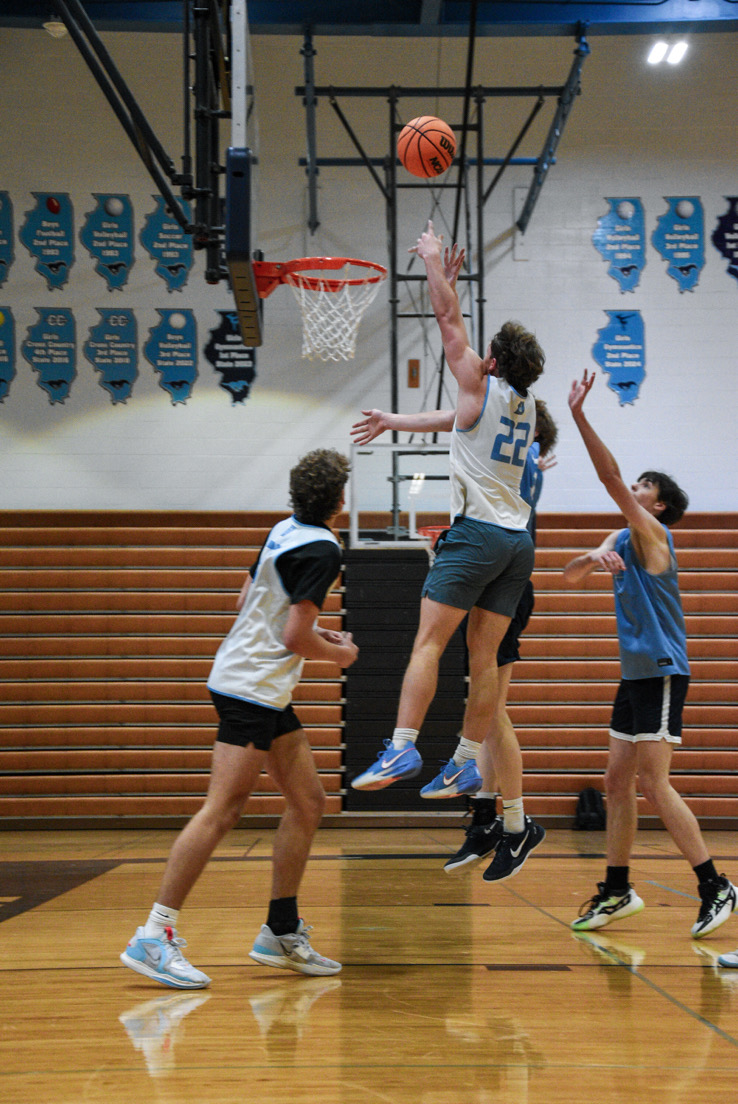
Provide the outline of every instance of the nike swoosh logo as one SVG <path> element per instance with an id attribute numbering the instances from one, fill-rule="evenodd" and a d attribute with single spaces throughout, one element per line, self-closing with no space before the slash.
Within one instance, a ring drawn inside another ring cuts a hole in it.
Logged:
<path id="1" fill-rule="evenodd" d="M 528 837 L 528 832 L 527 830 L 520 844 L 517 849 L 511 848 L 511 854 L 513 858 L 517 858 L 520 854 L 523 847 Z"/>
<path id="2" fill-rule="evenodd" d="M 401 751 L 390 760 L 384 759 L 382 760 L 381 767 L 383 769 L 389 769 L 404 753 L 404 751 Z"/>
<path id="3" fill-rule="evenodd" d="M 450 786 L 463 772 L 463 768 L 450 777 L 444 775 L 443 780 L 443 786 Z"/>
<path id="4" fill-rule="evenodd" d="M 152 947 L 144 942 L 143 947 L 144 953 L 147 965 L 158 971 L 160 967 L 160 963 L 158 949 Z"/>

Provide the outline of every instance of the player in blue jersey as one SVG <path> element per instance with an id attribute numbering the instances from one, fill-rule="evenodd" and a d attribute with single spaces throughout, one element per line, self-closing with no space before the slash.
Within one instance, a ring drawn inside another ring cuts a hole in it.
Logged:
<path id="1" fill-rule="evenodd" d="M 306 455 L 290 472 L 290 495 L 294 514 L 272 528 L 239 594 L 237 619 L 218 651 L 207 683 L 220 721 L 213 753 L 209 786 L 204 805 L 178 836 L 171 850 L 157 898 L 145 925 L 139 927 L 120 959 L 126 966 L 166 986 L 183 989 L 206 988 L 211 979 L 184 959 L 176 927 L 179 911 L 218 843 L 235 826 L 262 770 L 269 772 L 286 803 L 273 844 L 271 899 L 267 918 L 249 955 L 261 964 L 311 975 L 332 975 L 341 970 L 340 964 L 316 953 L 308 940 L 309 929 L 298 916 L 297 895 L 326 798 L 306 735 L 291 704 L 292 691 L 299 680 L 305 658 L 323 660 L 347 669 L 359 656 L 350 634 L 321 628 L 316 622 L 323 602 L 341 569 L 340 544 L 328 525 L 344 506 L 344 490 L 350 468 L 347 458 L 332 450 L 318 449 Z"/>
<path id="2" fill-rule="evenodd" d="M 468 614 L 469 689 L 464 718 L 464 737 L 478 745 L 488 739 L 503 799 L 504 831 L 493 860 L 483 875 L 486 881 L 502 881 L 516 874 L 545 836 L 544 829 L 524 814 L 522 792 L 522 759 L 516 738 L 505 727 L 499 714 L 497 651 L 532 572 L 534 551 L 527 525 L 531 507 L 520 496 L 520 484 L 535 425 L 535 404 L 529 389 L 543 371 L 544 355 L 535 337 L 518 323 L 507 322 L 491 340 L 483 358 L 470 346 L 452 271 L 460 267 L 462 254 L 442 255 L 442 243 L 430 223 L 414 248 L 425 264 L 430 299 L 441 333 L 446 359 L 458 386 L 455 421 L 450 444 L 451 526 L 443 542 L 437 543 L 435 559 L 423 586 L 419 627 L 403 682 L 394 734 L 371 767 L 351 782 L 355 789 L 377 789 L 418 774 L 423 763 L 414 743 L 436 690 L 440 658 L 454 632 Z"/>
<path id="3" fill-rule="evenodd" d="M 574 586 L 596 569 L 612 573 L 622 676 L 612 711 L 607 771 L 605 778 L 607 806 L 607 866 L 605 880 L 571 925 L 575 931 L 596 929 L 641 911 L 645 905 L 629 882 L 629 863 L 637 827 L 637 787 L 656 810 L 673 840 L 696 873 L 701 904 L 691 935 L 701 939 L 726 921 L 736 906 L 736 889 L 725 875 L 716 872 L 695 816 L 671 784 L 669 777 L 673 748 L 681 743 L 682 713 L 689 682 L 685 624 L 681 604 L 673 542 L 668 527 L 680 520 L 689 502 L 686 495 L 668 474 L 645 471 L 630 488 L 623 480 L 616 461 L 587 420 L 582 405 L 596 378 L 585 371 L 581 381 L 574 381 L 569 397 L 570 410 L 601 482 L 624 515 L 628 527 L 607 537 L 598 549 L 576 557 L 564 568 L 564 580 Z"/>

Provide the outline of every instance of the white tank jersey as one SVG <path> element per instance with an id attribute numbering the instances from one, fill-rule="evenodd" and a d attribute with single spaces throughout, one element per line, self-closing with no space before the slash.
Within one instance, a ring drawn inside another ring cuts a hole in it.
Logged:
<path id="1" fill-rule="evenodd" d="M 207 684 L 208 688 L 224 695 L 282 710 L 290 703 L 292 692 L 301 676 L 304 659 L 285 647 L 283 636 L 292 600 L 285 588 L 277 568 L 277 560 L 284 553 L 314 542 L 323 542 L 327 555 L 327 570 L 333 572 L 326 584 L 326 591 L 340 570 L 340 547 L 334 534 L 326 527 L 302 524 L 293 516 L 278 523 L 271 531 L 260 553 L 257 568 L 243 605 L 231 630 L 218 649 Z"/>
<path id="2" fill-rule="evenodd" d="M 455 422 L 450 445 L 451 517 L 464 516 L 514 530 L 526 529 L 531 507 L 520 496 L 520 486 L 528 451 L 534 436 L 536 415 L 535 402 L 530 392 L 524 399 L 504 380 L 489 375 L 484 405 L 481 412 L 471 429 L 459 429 Z"/>

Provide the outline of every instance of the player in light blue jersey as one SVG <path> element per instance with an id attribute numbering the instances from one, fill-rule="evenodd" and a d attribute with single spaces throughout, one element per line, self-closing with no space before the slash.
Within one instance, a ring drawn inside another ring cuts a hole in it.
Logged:
<path id="1" fill-rule="evenodd" d="M 689 682 L 685 624 L 682 612 L 673 542 L 668 527 L 680 520 L 688 504 L 687 496 L 667 474 L 653 471 L 644 472 L 630 488 L 622 478 L 617 462 L 587 420 L 582 405 L 596 378 L 585 371 L 581 381 L 574 381 L 569 397 L 570 410 L 599 478 L 625 517 L 627 528 L 609 535 L 598 549 L 576 557 L 564 568 L 564 580 L 574 586 L 598 568 L 612 573 L 613 579 L 622 677 L 613 708 L 605 782 L 607 803 L 607 866 L 605 880 L 571 925 L 576 932 L 596 929 L 641 911 L 645 905 L 629 882 L 629 862 L 637 828 L 637 788 L 655 808 L 680 851 L 695 871 L 701 904 L 691 935 L 701 939 L 726 921 L 736 906 L 736 889 L 725 875 L 716 872 L 695 817 L 669 779 L 673 748 L 681 743 L 682 713 Z"/>
<path id="2" fill-rule="evenodd" d="M 451 509 L 452 524 L 444 540 L 437 543 L 434 562 L 423 586 L 418 633 L 404 678 L 394 733 L 372 766 L 351 781 L 354 789 L 378 789 L 418 774 L 423 762 L 414 744 L 436 690 L 440 657 L 457 628 L 468 614 L 469 689 L 463 725 L 463 735 L 477 746 L 488 740 L 503 799 L 504 829 L 494 858 L 482 877 L 488 881 L 503 881 L 518 873 L 530 852 L 542 842 L 546 832 L 524 813 L 522 793 L 522 758 L 517 740 L 504 725 L 500 712 L 496 654 L 533 568 L 534 548 L 527 526 L 531 507 L 521 498 L 520 487 L 527 453 L 534 437 L 535 407 L 530 388 L 543 371 L 544 355 L 535 337 L 516 322 L 507 322 L 491 340 L 483 357 L 471 348 L 454 282 L 464 257 L 454 249 L 445 257 L 431 221 L 414 248 L 425 263 L 430 300 L 440 329 L 447 363 L 459 386 L 450 449 Z"/>
<path id="3" fill-rule="evenodd" d="M 290 494 L 294 515 L 273 526 L 237 598 L 238 616 L 216 655 L 207 684 L 219 718 L 207 796 L 202 807 L 176 839 L 169 856 L 157 898 L 145 925 L 139 927 L 120 958 L 127 967 L 170 988 L 189 989 L 207 988 L 211 978 L 187 962 L 180 949 L 186 942 L 175 933 L 179 911 L 218 843 L 236 825 L 263 769 L 269 773 L 286 801 L 272 851 L 272 893 L 267 917 L 248 955 L 260 964 L 310 975 L 334 975 L 342 965 L 315 952 L 308 939 L 309 928 L 298 915 L 297 895 L 326 798 L 306 735 L 291 704 L 292 692 L 300 678 L 304 659 L 320 659 L 347 669 L 359 656 L 350 634 L 321 628 L 317 620 L 323 602 L 341 568 L 339 541 L 328 526 L 344 506 L 344 490 L 350 468 L 347 458 L 333 450 L 317 449 L 303 457 L 290 473 Z"/>

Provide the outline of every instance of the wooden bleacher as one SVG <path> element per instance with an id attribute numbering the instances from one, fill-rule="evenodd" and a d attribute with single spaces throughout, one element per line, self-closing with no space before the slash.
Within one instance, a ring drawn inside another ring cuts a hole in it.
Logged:
<path id="1" fill-rule="evenodd" d="M 214 652 L 233 620 L 235 598 L 267 530 L 283 513 L 10 511 L 0 514 L 0 828 L 179 825 L 199 807 L 205 791 L 216 717 L 204 686 Z M 619 521 L 615 515 L 539 514 L 535 580 L 536 605 L 512 682 L 509 711 L 524 751 L 526 810 L 552 824 L 571 824 L 578 792 L 587 785 L 602 786 L 610 706 L 619 674 L 610 577 L 593 574 L 579 591 L 562 586 L 561 568 L 573 554 L 597 544 Z M 738 750 L 735 745 L 738 686 L 738 514 L 691 514 L 674 530 L 693 673 L 686 711 L 685 746 L 674 754 L 675 784 L 705 826 L 733 828 L 738 821 Z M 339 824 L 343 814 L 343 676 L 338 667 L 309 661 L 295 696 L 328 796 L 326 816 Z M 277 817 L 283 805 L 265 774 L 245 810 L 246 817 Z M 322 624 L 340 628 L 343 597 L 340 587 L 329 596 Z"/>

